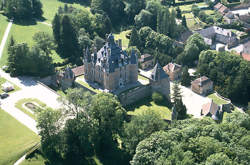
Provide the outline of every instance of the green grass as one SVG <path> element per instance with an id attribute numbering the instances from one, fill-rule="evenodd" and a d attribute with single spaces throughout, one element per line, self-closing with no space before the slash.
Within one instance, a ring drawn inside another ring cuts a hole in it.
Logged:
<path id="1" fill-rule="evenodd" d="M 20 165 L 44 165 L 45 164 L 45 160 L 41 154 L 37 154 L 37 152 L 33 157 L 29 159 L 25 159 Z"/>
<path id="2" fill-rule="evenodd" d="M 4 33 L 7 27 L 8 23 L 8 21 L 6 17 L 1 14 L 0 15 L 0 44 L 3 38 L 4 34 Z"/>
<path id="3" fill-rule="evenodd" d="M 72 4 L 65 3 L 58 0 L 41 0 L 41 1 L 43 5 L 43 9 L 44 13 L 43 16 L 46 20 L 47 23 L 51 23 L 53 19 L 55 14 L 57 13 L 59 7 L 64 7 L 65 4 L 71 5 L 76 8 L 83 9 L 91 10 L 89 9 L 91 8 L 83 6 L 79 4 L 74 3 Z"/>
<path id="4" fill-rule="evenodd" d="M 21 157 L 31 148 L 38 142 L 39 142 L 39 137 L 29 129 L 20 123 L 7 113 L 0 109 L 0 164 L 3 165 L 12 165 Z"/>
<path id="5" fill-rule="evenodd" d="M 207 7 L 207 4 L 204 2 L 200 2 L 202 3 L 195 3 L 188 5 L 183 5 L 179 6 L 182 12 L 191 12 L 192 6 L 193 5 L 195 4 L 199 7 Z"/>
<path id="6" fill-rule="evenodd" d="M 194 15 L 191 13 L 186 13 L 182 15 L 185 15 L 186 19 L 192 19 L 194 18 Z M 189 20 L 186 21 L 188 22 Z"/>
<path id="7" fill-rule="evenodd" d="M 82 76 L 81 76 L 77 78 L 76 81 L 77 83 L 92 91 L 98 94 L 99 93 L 101 93 L 101 91 L 97 89 L 92 88 L 90 85 L 82 80 L 80 79 L 84 77 Z"/>
<path id="8" fill-rule="evenodd" d="M 162 119 L 171 120 L 171 112 L 167 106 L 165 105 L 158 105 L 154 103 L 151 99 L 147 98 L 144 99 L 130 106 L 126 107 L 127 110 L 129 115 L 137 115 L 149 110 L 154 111 L 160 114 L 160 115 Z"/>
<path id="9" fill-rule="evenodd" d="M 27 107 L 23 107 L 23 105 L 26 103 L 30 103 L 28 102 L 33 103 L 34 103 L 38 104 L 41 108 L 45 108 L 46 106 L 46 104 L 35 98 L 25 98 L 23 99 L 22 99 L 17 102 L 16 101 L 15 107 L 17 108 L 29 116 L 34 119 L 36 119 L 36 115 L 32 113 L 28 110 L 27 111 Z"/>
<path id="10" fill-rule="evenodd" d="M 5 78 L 1 77 L 0 78 L 0 93 L 1 93 L 5 92 L 3 91 L 1 85 L 5 83 L 7 80 Z M 21 89 L 22 88 L 20 88 L 16 85 L 8 81 L 10 83 L 14 85 L 14 90 L 7 93 L 12 93 L 17 91 Z"/>
<path id="11" fill-rule="evenodd" d="M 213 100 L 216 104 L 220 105 L 228 103 L 227 101 L 223 99 L 218 97 L 218 96 L 215 95 L 217 94 L 211 94 L 207 97 Z"/>
<path id="12" fill-rule="evenodd" d="M 62 63 L 66 60 L 62 58 L 54 51 L 52 51 L 51 58 L 52 56 L 53 63 Z"/>
<path id="13" fill-rule="evenodd" d="M 116 40 L 121 39 L 122 39 L 122 45 L 123 49 L 126 49 L 127 48 L 129 43 L 129 39 L 125 37 L 127 36 L 126 35 L 132 30 L 128 30 L 126 31 L 122 31 L 122 32 L 118 34 L 114 34 L 114 36 Z"/>
<path id="14" fill-rule="evenodd" d="M 214 15 L 215 13 L 215 11 L 213 10 L 204 10 L 204 12 L 208 15 Z"/>
<path id="15" fill-rule="evenodd" d="M 47 32 L 50 34 L 52 34 L 52 28 L 48 26 L 38 22 L 37 24 L 33 25 L 21 25 L 13 24 L 9 34 L 7 42 L 4 49 L 2 58 L 0 60 L 0 66 L 6 65 L 7 63 L 8 54 L 7 51 L 7 46 L 9 42 L 9 40 L 11 36 L 12 35 L 18 44 L 19 43 L 26 42 L 30 47 L 34 45 L 34 42 L 32 38 L 34 34 L 41 31 L 46 32 Z"/>

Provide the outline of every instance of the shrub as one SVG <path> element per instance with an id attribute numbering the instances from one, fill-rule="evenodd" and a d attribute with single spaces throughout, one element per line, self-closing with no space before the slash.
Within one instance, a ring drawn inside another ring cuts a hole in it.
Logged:
<path id="1" fill-rule="evenodd" d="M 154 92 L 152 95 L 152 100 L 157 104 L 162 104 L 164 99 L 163 95 L 157 92 Z"/>

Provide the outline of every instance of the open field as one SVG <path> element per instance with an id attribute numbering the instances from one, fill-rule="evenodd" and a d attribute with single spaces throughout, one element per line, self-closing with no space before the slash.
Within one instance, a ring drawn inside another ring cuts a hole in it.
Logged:
<path id="1" fill-rule="evenodd" d="M 1 77 L 0 78 L 0 93 L 1 93 L 5 92 L 3 91 L 1 85 L 5 83 L 7 80 L 5 78 Z M 16 92 L 17 91 L 21 89 L 16 85 L 10 82 L 8 82 L 14 85 L 14 90 L 9 92 L 10 93 Z"/>
<path id="2" fill-rule="evenodd" d="M 76 8 L 83 9 L 91 10 L 89 9 L 91 8 L 83 6 L 79 4 L 74 3 L 72 4 L 62 2 L 58 0 L 41 0 L 41 1 L 43 5 L 43 9 L 44 13 L 43 16 L 46 20 L 47 23 L 51 23 L 54 17 L 54 16 L 58 10 L 59 7 L 64 7 L 65 4 L 71 5 Z"/>
<path id="3" fill-rule="evenodd" d="M 27 103 L 35 103 L 35 104 L 40 106 L 40 108 L 45 108 L 46 106 L 46 104 L 37 99 L 33 98 L 24 98 L 26 99 L 22 99 L 18 101 L 15 105 L 16 109 L 17 108 L 29 116 L 34 119 L 36 119 L 36 118 L 35 114 L 30 112 L 31 111 L 33 111 L 29 109 L 29 111 L 27 107 L 24 107 L 24 104 Z"/>
<path id="4" fill-rule="evenodd" d="M 223 99 L 218 97 L 218 96 L 215 95 L 217 94 L 211 94 L 207 97 L 213 100 L 216 104 L 220 105 L 228 103 L 227 101 Z"/>
<path id="5" fill-rule="evenodd" d="M 122 39 L 122 45 L 123 49 L 126 49 L 127 48 L 129 43 L 129 39 L 127 37 L 126 39 L 126 34 L 127 34 L 132 30 L 128 30 L 126 31 L 122 31 L 122 32 L 118 34 L 114 34 L 114 36 L 116 40 L 121 39 Z"/>
<path id="6" fill-rule="evenodd" d="M 3 36 L 8 24 L 8 21 L 6 17 L 1 14 L 0 15 L 0 43 L 1 43 Z"/>
<path id="7" fill-rule="evenodd" d="M 137 115 L 142 113 L 148 110 L 151 110 L 156 112 L 159 113 L 162 119 L 171 120 L 171 112 L 167 106 L 163 105 L 158 105 L 153 102 L 150 98 L 146 98 L 130 106 L 126 107 L 127 110 L 129 115 Z"/>
<path id="8" fill-rule="evenodd" d="M 38 142 L 39 142 L 39 137 L 34 133 L 16 120 L 7 113 L 0 109 L 0 149 L 0 164 L 3 165 L 12 165 L 16 161 L 22 156 L 32 147 Z"/>

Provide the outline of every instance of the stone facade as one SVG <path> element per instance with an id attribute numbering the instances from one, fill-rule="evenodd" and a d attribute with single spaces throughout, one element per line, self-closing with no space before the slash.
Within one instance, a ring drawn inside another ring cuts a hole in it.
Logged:
<path id="1" fill-rule="evenodd" d="M 85 80 L 91 82 L 97 83 L 103 88 L 109 91 L 113 91 L 121 87 L 123 87 L 129 84 L 137 82 L 138 78 L 138 64 L 137 55 L 132 50 L 131 56 L 128 56 L 126 52 L 122 50 L 121 46 L 116 43 L 112 34 L 110 34 L 107 39 L 105 44 L 97 53 L 96 51 L 92 54 L 89 53 L 88 49 L 86 50 L 84 58 L 84 68 Z"/>
<path id="2" fill-rule="evenodd" d="M 202 77 L 197 79 L 191 82 L 191 87 L 192 91 L 201 95 L 206 95 L 212 92 L 213 90 L 213 83 L 210 79 L 205 76 Z"/>
<path id="3" fill-rule="evenodd" d="M 181 78 L 182 70 L 182 69 L 181 65 L 179 65 L 175 63 L 171 63 L 167 64 L 167 65 L 163 67 L 163 70 L 168 74 L 171 81 L 173 81 L 177 80 Z"/>
<path id="4" fill-rule="evenodd" d="M 73 72 L 70 68 L 66 68 L 65 70 L 58 73 L 57 76 L 57 84 L 59 84 L 62 88 L 64 90 L 73 86 L 74 85 L 75 77 L 74 73 Z"/>

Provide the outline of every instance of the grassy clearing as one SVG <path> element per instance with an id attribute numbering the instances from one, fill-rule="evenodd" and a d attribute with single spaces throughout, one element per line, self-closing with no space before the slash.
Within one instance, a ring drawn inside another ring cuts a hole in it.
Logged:
<path id="1" fill-rule="evenodd" d="M 32 113 L 23 106 L 25 103 L 33 103 L 38 104 L 41 108 L 45 108 L 46 106 L 46 104 L 37 99 L 33 98 L 24 98 L 26 99 L 22 99 L 18 101 L 15 105 L 16 109 L 17 108 L 29 116 L 34 119 L 36 119 L 36 118 L 35 114 Z M 31 108 L 30 110 L 32 111 Z"/>
<path id="2" fill-rule="evenodd" d="M 126 107 L 127 110 L 129 115 L 137 115 L 149 110 L 155 111 L 155 112 L 159 113 L 162 119 L 171 120 L 171 112 L 167 106 L 165 105 L 158 105 L 153 102 L 150 98 L 146 98 L 130 106 Z"/>
<path id="3" fill-rule="evenodd" d="M 204 10 L 204 12 L 208 15 L 214 15 L 215 13 L 215 11 L 213 10 Z"/>
<path id="4" fill-rule="evenodd" d="M 80 79 L 84 78 L 84 76 L 81 76 L 77 78 L 76 81 L 77 83 L 90 90 L 98 94 L 99 93 L 101 93 L 101 91 L 97 89 L 95 89 L 92 87 L 87 83 Z"/>
<path id="5" fill-rule="evenodd" d="M 12 35 L 18 44 L 19 43 L 26 42 L 29 46 L 33 46 L 34 44 L 34 42 L 32 38 L 34 34 L 41 31 L 46 32 L 50 34 L 52 34 L 52 28 L 48 26 L 41 23 L 38 23 L 34 25 L 21 25 L 13 24 L 12 28 L 11 29 L 10 34 L 9 34 L 7 42 L 4 49 L 2 58 L 0 60 L 0 66 L 6 65 L 7 64 L 7 60 L 8 56 L 7 49 L 9 41 L 9 40 L 11 36 Z"/>
<path id="6" fill-rule="evenodd" d="M 16 120 L 7 113 L 2 110 L 0 110 L 0 143 L 0 164 L 3 165 L 13 165 L 15 161 L 16 161 L 22 156 L 32 147 L 38 142 L 39 142 L 39 137 L 34 133 Z"/>
<path id="7" fill-rule="evenodd" d="M 211 94 L 207 97 L 213 100 L 216 104 L 220 105 L 228 103 L 227 101 L 217 96 L 215 95 L 217 94 Z"/>
<path id="8" fill-rule="evenodd" d="M 3 36 L 8 24 L 8 21 L 6 17 L 0 14 L 0 43 L 1 43 Z"/>
<path id="9" fill-rule="evenodd" d="M 58 10 L 59 7 L 64 7 L 65 4 L 71 5 L 76 8 L 83 9 L 91 10 L 89 9 L 91 8 L 83 6 L 79 4 L 74 3 L 72 4 L 67 3 L 59 1 L 60 0 L 41 0 L 41 1 L 43 5 L 43 9 L 44 13 L 43 16 L 46 20 L 47 23 L 51 23 L 54 17 L 54 16 Z"/>
<path id="10" fill-rule="evenodd" d="M 0 78 L 0 93 L 1 93 L 5 92 L 3 91 L 1 85 L 5 83 L 7 80 L 5 78 L 1 77 Z M 7 93 L 12 93 L 17 91 L 21 89 L 22 88 L 20 88 L 16 85 L 8 81 L 10 83 L 14 85 L 14 90 Z"/>
<path id="11" fill-rule="evenodd" d="M 114 34 L 114 36 L 116 40 L 121 39 L 122 39 L 122 45 L 123 49 L 126 49 L 128 47 L 129 41 L 129 39 L 125 36 L 132 30 L 128 30 L 126 31 L 122 31 L 122 32 L 118 34 Z"/>

